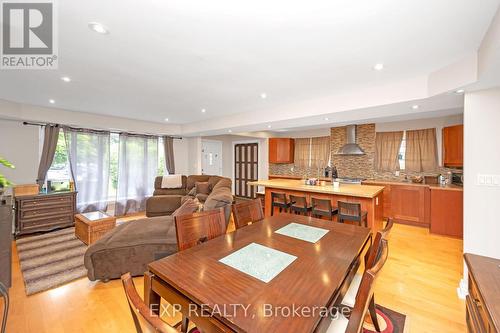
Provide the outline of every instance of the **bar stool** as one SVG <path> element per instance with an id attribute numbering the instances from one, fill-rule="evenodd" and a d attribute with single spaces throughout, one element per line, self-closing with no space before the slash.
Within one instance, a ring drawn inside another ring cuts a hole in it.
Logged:
<path id="1" fill-rule="evenodd" d="M 337 219 L 339 223 L 344 223 L 344 221 L 348 221 L 357 222 L 360 227 L 362 224 L 367 228 L 367 212 L 361 210 L 361 203 L 355 203 L 338 201 L 338 215 Z"/>
<path id="2" fill-rule="evenodd" d="M 278 207 L 280 214 L 284 209 L 286 213 L 290 207 L 290 203 L 288 201 L 285 193 L 281 193 L 271 192 L 271 216 L 273 216 L 275 207 Z"/>
<path id="3" fill-rule="evenodd" d="M 303 214 L 307 216 L 312 209 L 312 207 L 311 206 L 307 204 L 306 196 L 302 196 L 290 195 L 290 205 L 291 203 L 290 210 L 291 212 L 296 214 L 299 215 Z"/>
<path id="4" fill-rule="evenodd" d="M 338 213 L 338 209 L 336 207 L 332 207 L 331 200 L 329 199 L 323 199 L 311 197 L 312 211 L 312 215 L 316 217 L 320 217 L 323 216 L 327 217 L 331 220 L 333 220 L 333 216 L 337 214 Z"/>

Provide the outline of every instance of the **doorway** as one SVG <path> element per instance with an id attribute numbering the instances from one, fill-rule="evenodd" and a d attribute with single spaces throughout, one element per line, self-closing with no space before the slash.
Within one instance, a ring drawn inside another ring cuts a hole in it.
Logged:
<path id="1" fill-rule="evenodd" d="M 207 175 L 215 175 L 222 176 L 222 141 L 214 141 L 202 140 L 202 174 Z"/>
<path id="2" fill-rule="evenodd" d="M 234 164 L 235 168 L 234 172 L 235 178 L 234 180 L 235 184 L 235 195 L 239 197 L 252 198 L 256 198 L 255 187 L 250 185 L 249 187 L 248 182 L 254 181 L 258 180 L 258 143 L 244 143 L 240 144 L 235 144 L 234 149 Z"/>

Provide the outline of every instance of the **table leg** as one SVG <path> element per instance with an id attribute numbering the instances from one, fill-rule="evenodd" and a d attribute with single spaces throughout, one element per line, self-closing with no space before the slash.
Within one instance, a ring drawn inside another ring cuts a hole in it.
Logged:
<path id="1" fill-rule="evenodd" d="M 152 281 L 154 277 L 154 275 L 153 274 L 149 272 L 145 272 L 144 277 L 144 301 L 146 304 L 154 314 L 159 315 L 160 311 L 160 299 L 161 301 L 160 295 L 159 295 L 153 290 L 152 285 Z M 151 307 L 153 306 L 152 305 L 158 305 L 156 306 Z"/>

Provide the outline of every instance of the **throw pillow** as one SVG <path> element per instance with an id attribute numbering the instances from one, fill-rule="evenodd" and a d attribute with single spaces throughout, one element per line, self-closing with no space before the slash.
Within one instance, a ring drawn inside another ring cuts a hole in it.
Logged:
<path id="1" fill-rule="evenodd" d="M 198 211 L 199 207 L 199 203 L 195 200 L 190 198 L 186 200 L 185 200 L 183 204 L 177 209 L 174 211 L 172 215 L 173 217 L 183 215 L 188 215 Z"/>
<path id="2" fill-rule="evenodd" d="M 210 192 L 210 187 L 208 182 L 196 182 L 195 185 L 196 190 L 196 194 L 209 194 Z"/>

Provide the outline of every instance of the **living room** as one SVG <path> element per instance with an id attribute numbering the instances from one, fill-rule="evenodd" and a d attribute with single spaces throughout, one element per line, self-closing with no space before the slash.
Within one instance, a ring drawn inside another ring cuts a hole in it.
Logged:
<path id="1" fill-rule="evenodd" d="M 236 3 L 223 0 L 208 4 L 193 2 L 125 2 L 119 7 L 108 1 L 65 3 L 43 0 L 38 4 L 2 0 L 2 45 L 0 79 L 0 293 L 1 332 L 289 332 L 500 332 L 499 295 L 500 233 L 494 209 L 500 197 L 500 158 L 493 148 L 500 139 L 496 121 L 500 119 L 500 15 L 498 0 L 425 2 L 365 1 L 352 3 L 320 1 L 312 3 L 270 2 Z"/>

